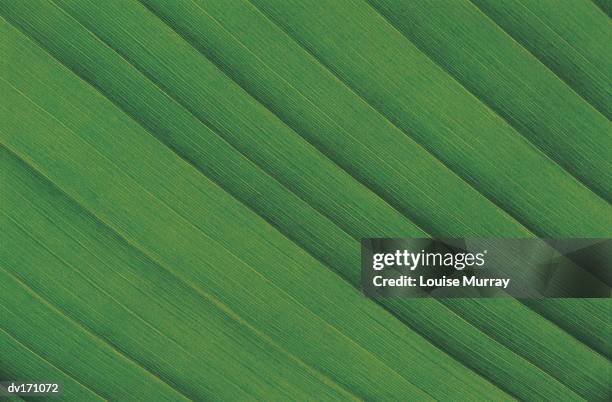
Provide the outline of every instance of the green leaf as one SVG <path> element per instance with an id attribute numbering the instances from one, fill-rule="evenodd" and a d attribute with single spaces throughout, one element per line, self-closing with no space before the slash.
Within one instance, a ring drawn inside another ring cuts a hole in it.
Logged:
<path id="1" fill-rule="evenodd" d="M 362 397 L 391 397 L 399 392 L 426 399 L 429 394 L 441 398 L 461 394 L 469 398 L 494 394 L 503 399 L 509 398 L 506 394 L 437 349 L 359 293 L 235 200 L 156 140 L 98 93 L 39 51 L 38 56 L 27 60 L 37 66 L 37 71 L 46 71 L 49 82 L 62 82 L 65 98 L 59 98 L 42 82 L 30 88 L 18 81 L 17 70 L 11 77 L 13 82 L 0 81 L 1 91 L 9 101 L 2 108 L 3 118 L 10 123 L 2 129 L 2 141 L 8 149 L 56 184 L 60 189 L 158 264 L 166 267 L 182 280 L 223 303 L 235 314 L 278 344 Z M 408 362 L 397 350 L 406 350 L 413 358 Z M 445 375 L 431 377 L 433 370 Z"/>
<path id="2" fill-rule="evenodd" d="M 527 44 L 521 46 L 474 5 L 452 1 L 440 7 L 382 1 L 348 2 L 142 1 L 37 0 L 0 2 L 1 53 L 6 56 L 0 70 L 0 127 L 2 186 L 0 256 L 1 294 L 0 352 L 9 358 L 0 362 L 0 378 L 55 378 L 63 382 L 67 399 L 219 399 L 230 400 L 389 399 L 492 399 L 599 400 L 608 394 L 610 300 L 368 300 L 359 295 L 359 239 L 363 237 L 486 236 L 609 236 L 612 219 L 610 201 L 609 122 L 597 110 L 601 92 L 589 97 Z M 593 63 L 604 58 L 591 54 L 602 42 L 600 37 L 580 52 Z M 607 81 L 602 75 L 588 75 L 587 92 Z M 601 19 L 581 16 L 575 20 L 601 26 Z M 69 355 L 77 343 L 83 359 Z M 547 23 L 577 29 L 551 18 Z M 458 19 L 468 28 L 455 28 Z"/>

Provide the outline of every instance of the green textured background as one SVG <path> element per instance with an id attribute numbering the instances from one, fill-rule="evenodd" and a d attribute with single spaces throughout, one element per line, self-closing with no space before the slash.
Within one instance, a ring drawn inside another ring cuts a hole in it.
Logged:
<path id="1" fill-rule="evenodd" d="M 361 237 L 612 237 L 612 31 L 607 0 L 331 0 L 0 0 L 0 380 L 43 380 L 63 383 L 65 400 L 512 400 L 610 400 L 612 309 L 611 300 L 419 299 L 368 300 L 359 293 Z M 599 281 L 612 284 L 610 271 L 594 273 Z"/>

